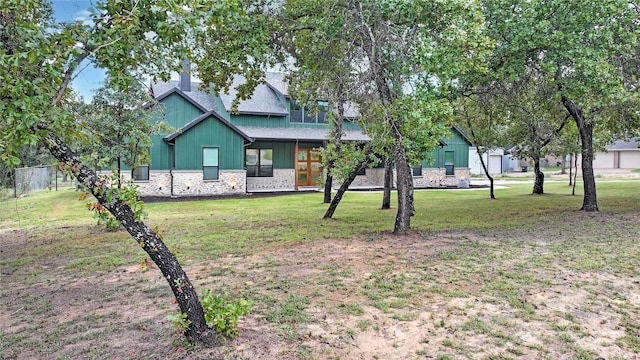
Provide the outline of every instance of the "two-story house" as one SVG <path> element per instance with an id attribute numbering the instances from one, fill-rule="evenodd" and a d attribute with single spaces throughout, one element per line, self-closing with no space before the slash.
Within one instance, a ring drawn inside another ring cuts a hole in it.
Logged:
<path id="1" fill-rule="evenodd" d="M 259 191 L 287 191 L 316 186 L 321 182 L 323 174 L 319 149 L 326 143 L 329 127 L 325 116 L 330 109 L 328 103 L 320 101 L 311 110 L 292 99 L 288 92 L 284 74 L 267 73 L 265 82 L 255 89 L 251 98 L 241 101 L 236 112 L 231 110 L 235 92 L 215 96 L 185 75 L 180 76 L 180 81 L 152 84 L 153 97 L 164 107 L 166 123 L 175 130 L 171 133 L 154 136 L 150 152 L 151 164 L 137 168 L 133 176 L 142 196 L 200 196 L 243 193 Z M 443 140 L 445 145 L 438 148 L 432 156 L 434 164 L 423 163 L 414 169 L 414 180 L 416 187 L 469 186 L 468 151 L 469 143 L 461 132 L 453 127 L 451 138 Z M 372 187 L 383 186 L 383 168 L 372 168 L 358 176 L 352 187 Z M 350 113 L 344 125 L 345 141 L 365 141 L 370 140 L 352 120 L 358 114 Z"/>

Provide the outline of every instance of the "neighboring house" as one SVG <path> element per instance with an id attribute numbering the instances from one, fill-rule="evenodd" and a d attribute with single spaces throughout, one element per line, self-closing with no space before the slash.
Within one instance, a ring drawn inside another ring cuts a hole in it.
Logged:
<path id="1" fill-rule="evenodd" d="M 188 75 L 182 75 L 180 81 L 152 84 L 153 95 L 165 108 L 165 120 L 174 132 L 153 137 L 153 145 L 150 151 L 151 164 L 137 169 L 134 176 L 141 195 L 170 196 L 199 196 L 267 191 L 284 191 L 317 186 L 322 180 L 323 174 L 319 149 L 326 144 L 329 127 L 326 121 L 326 113 L 329 109 L 329 103 L 318 101 L 312 111 L 289 97 L 284 74 L 268 73 L 264 84 L 258 86 L 250 99 L 240 102 L 236 113 L 231 109 L 235 92 L 214 96 L 207 90 L 198 88 L 198 83 L 192 82 Z M 433 154 L 434 164 L 422 163 L 422 167 L 414 168 L 415 187 L 469 186 L 468 152 L 469 142 L 459 130 L 454 127 L 451 139 L 445 139 L 446 145 L 439 147 Z M 379 187 L 383 185 L 383 168 L 368 169 L 353 182 L 352 187 Z M 369 139 L 353 121 L 357 114 L 351 109 L 344 125 L 344 141 L 368 141 Z"/>
<path id="2" fill-rule="evenodd" d="M 490 175 L 498 175 L 502 174 L 508 170 L 508 156 L 505 156 L 504 149 L 498 148 L 482 154 L 482 158 L 487 168 Z M 469 159 L 470 173 L 474 175 L 486 175 L 480 160 L 480 156 L 475 146 L 469 147 Z"/>
<path id="3" fill-rule="evenodd" d="M 618 140 L 611 144 L 605 146 L 606 152 L 598 152 L 594 155 L 593 168 L 598 169 L 640 169 L 640 138 L 633 141 L 628 141 Z"/>

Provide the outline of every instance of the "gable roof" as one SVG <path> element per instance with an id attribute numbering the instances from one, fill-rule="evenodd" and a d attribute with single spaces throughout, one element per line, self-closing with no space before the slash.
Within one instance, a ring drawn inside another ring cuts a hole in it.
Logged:
<path id="1" fill-rule="evenodd" d="M 285 97 L 290 97 L 288 90 L 289 85 L 286 74 L 282 73 L 272 72 L 266 72 L 265 77 L 266 85 L 281 95 Z"/>
<path id="2" fill-rule="evenodd" d="M 460 134 L 460 135 L 470 146 L 473 145 L 472 141 L 468 138 L 464 131 L 457 126 L 458 125 L 453 125 L 452 127 L 456 132 Z"/>
<path id="3" fill-rule="evenodd" d="M 152 94 L 157 101 L 160 101 L 175 93 L 176 93 L 204 112 L 214 111 L 218 111 L 217 105 L 213 96 L 207 92 L 199 90 L 200 82 L 191 82 L 191 89 L 196 89 L 191 91 L 184 91 L 180 90 L 178 81 L 170 81 L 165 82 L 153 83 L 151 86 Z"/>
<path id="4" fill-rule="evenodd" d="M 269 72 L 265 72 L 265 79 L 266 85 L 282 97 L 291 98 L 288 90 L 289 84 L 286 73 Z M 359 112 L 356 104 L 352 102 L 346 102 L 344 106 L 344 117 L 347 119 L 357 119 Z"/>
<path id="5" fill-rule="evenodd" d="M 170 142 L 179 136 L 203 121 L 211 117 L 215 118 L 237 133 L 244 138 L 247 142 L 254 142 L 254 139 L 250 137 L 236 126 L 232 124 L 221 116 L 215 111 L 209 111 L 194 119 L 173 133 L 164 137 L 165 142 Z"/>
<path id="6" fill-rule="evenodd" d="M 265 83 L 260 83 L 254 90 L 250 98 L 240 101 L 238 108 L 239 114 L 278 116 L 283 117 L 288 115 L 287 109 L 281 102 L 273 88 Z M 238 92 L 235 88 L 240 85 L 246 83 L 246 79 L 241 76 L 236 76 L 227 93 L 220 93 L 219 96 L 226 110 L 231 111 L 233 101 L 236 97 Z"/>

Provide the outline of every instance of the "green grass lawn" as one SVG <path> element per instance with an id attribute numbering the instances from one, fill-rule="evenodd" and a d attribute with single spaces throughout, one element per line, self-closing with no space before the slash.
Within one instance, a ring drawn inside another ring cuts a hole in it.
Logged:
<path id="1" fill-rule="evenodd" d="M 322 203 L 322 193 L 206 201 L 189 201 L 146 204 L 147 224 L 160 230 L 170 247 L 177 247 L 184 256 L 208 258 L 229 253 L 253 253 L 263 248 L 303 242 L 313 242 L 328 238 L 336 239 L 368 236 L 373 233 L 393 230 L 396 209 L 380 210 L 381 192 L 349 192 L 345 196 L 332 220 L 321 220 L 327 205 Z M 561 183 L 548 183 L 545 188 L 547 194 L 540 196 L 530 195 L 531 185 L 519 184 L 496 190 L 497 200 L 489 200 L 487 190 L 422 190 L 415 193 L 416 214 L 412 219 L 412 228 L 419 231 L 456 230 L 511 229 L 534 227 L 541 222 L 567 222 L 582 203 L 582 195 L 571 196 L 571 188 Z M 34 193 L 19 199 L 11 199 L 0 202 L 0 229 L 13 228 L 27 229 L 46 238 L 57 239 L 61 236 L 70 241 L 79 241 L 78 245 L 95 238 L 118 239 L 115 243 L 99 240 L 104 247 L 121 248 L 121 242 L 129 239 L 125 232 L 107 233 L 94 226 L 95 220 L 79 199 L 79 193 L 68 190 Z M 639 182 L 600 182 L 598 186 L 600 210 L 620 212 L 637 211 L 640 201 Z"/>
<path id="2" fill-rule="evenodd" d="M 381 192 L 348 192 L 332 220 L 321 220 L 326 207 L 320 193 L 207 201 L 189 201 L 146 204 L 148 225 L 159 228 L 170 249 L 175 253 L 198 288 L 241 294 L 254 302 L 254 310 L 241 325 L 241 338 L 215 351 L 170 345 L 177 338 L 165 316 L 176 312 L 168 286 L 156 270 L 142 273 L 138 265 L 146 255 L 124 231 L 108 232 L 97 225 L 75 190 L 46 191 L 0 202 L 0 268 L 3 284 L 0 294 L 0 321 L 6 325 L 0 335 L 0 358 L 173 358 L 187 359 L 220 358 L 355 359 L 359 358 L 514 359 L 518 358 L 627 359 L 640 353 L 640 308 L 637 295 L 640 267 L 640 181 L 599 181 L 598 185 L 599 214 L 581 213 L 582 193 L 573 196 L 565 182 L 547 182 L 544 196 L 529 195 L 533 185 L 523 183 L 496 190 L 497 200 L 488 199 L 488 190 L 428 190 L 415 192 L 416 215 L 412 219 L 412 232 L 409 236 L 391 237 L 396 210 L 380 210 Z"/>

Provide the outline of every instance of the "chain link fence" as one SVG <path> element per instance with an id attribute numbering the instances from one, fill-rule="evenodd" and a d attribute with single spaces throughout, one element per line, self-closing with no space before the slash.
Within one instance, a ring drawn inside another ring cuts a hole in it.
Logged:
<path id="1" fill-rule="evenodd" d="M 62 185 L 63 178 L 61 173 L 58 169 L 57 165 L 47 165 L 45 166 L 39 166 L 19 168 L 14 169 L 13 174 L 13 189 L 5 189 L 5 193 L 10 192 L 15 197 L 21 196 L 30 192 L 48 189 L 49 190 L 58 190 L 59 183 Z"/>

